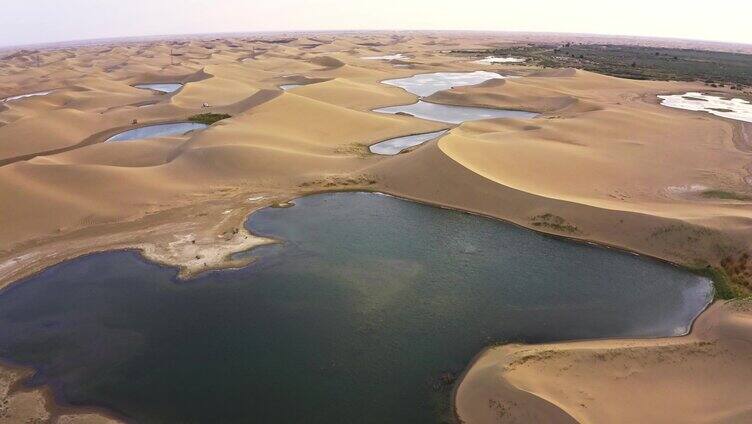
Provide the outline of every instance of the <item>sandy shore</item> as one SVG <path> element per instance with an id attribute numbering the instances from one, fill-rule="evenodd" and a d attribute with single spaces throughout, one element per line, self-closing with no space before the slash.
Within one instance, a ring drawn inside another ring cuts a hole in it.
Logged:
<path id="1" fill-rule="evenodd" d="M 463 48 L 485 48 L 503 41 L 492 35 L 325 35 L 287 40 L 250 39 L 163 41 L 39 51 L 40 66 L 36 66 L 36 52 L 22 52 L 0 59 L 0 92 L 6 97 L 53 89 L 49 94 L 3 103 L 0 112 L 0 288 L 61 261 L 103 249 L 140 249 L 152 261 L 177 266 L 184 277 L 206 270 L 245 264 L 230 260 L 231 253 L 272 241 L 247 234 L 242 223 L 253 210 L 309 193 L 353 189 L 374 190 L 499 218 L 540 231 L 610 245 L 693 267 L 722 266 L 746 292 L 752 274 L 746 262 L 752 217 L 748 201 L 708 197 L 702 193 L 715 190 L 752 195 L 746 180 L 752 160 L 745 127 L 728 120 L 659 106 L 656 94 L 701 91 L 705 86 L 693 83 L 632 81 L 573 70 L 545 70 L 517 65 L 479 65 L 447 51 Z M 405 116 L 369 112 L 375 108 L 415 102 L 417 97 L 379 81 L 427 72 L 479 70 L 520 76 L 436 93 L 428 100 L 441 103 L 519 109 L 544 113 L 534 120 L 503 119 L 461 124 L 439 140 L 389 158 L 368 153 L 367 145 L 389 138 L 444 129 L 446 125 Z M 181 121 L 196 113 L 227 113 L 233 116 L 204 130 L 181 136 L 121 143 L 101 143 L 115 131 L 149 123 Z M 132 87 L 147 82 L 183 82 L 187 85 L 172 95 Z M 398 53 L 409 57 L 396 62 L 362 59 Z M 292 83 L 309 84 L 283 93 L 279 85 Z"/>
<path id="2" fill-rule="evenodd" d="M 56 405 L 49 390 L 45 388 L 26 389 L 22 385 L 22 381 L 30 375 L 29 370 L 4 364 L 0 369 L 0 423 L 14 424 L 23 423 L 78 424 L 111 424 L 120 423 L 121 421 L 93 408 L 69 408 Z"/>
<path id="3" fill-rule="evenodd" d="M 752 359 L 752 302 L 748 301 L 716 302 L 696 320 L 690 335 L 676 338 L 590 341 L 532 345 L 513 344 L 488 349 L 479 356 L 463 378 L 456 392 L 456 411 L 463 423 L 559 422 L 564 423 L 662 423 L 671 422 L 694 423 L 743 423 L 752 420 L 752 395 L 745 390 L 752 375 L 749 364 Z"/>

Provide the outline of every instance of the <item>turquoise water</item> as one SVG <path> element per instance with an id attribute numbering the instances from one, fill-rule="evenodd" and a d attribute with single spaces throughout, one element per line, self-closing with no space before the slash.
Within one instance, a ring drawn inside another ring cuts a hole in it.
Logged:
<path id="1" fill-rule="evenodd" d="M 177 83 L 151 83 L 145 84 L 134 85 L 135 88 L 144 89 L 148 89 L 164 93 L 171 93 L 176 91 L 182 88 L 183 84 Z"/>
<path id="2" fill-rule="evenodd" d="M 369 193 L 336 193 L 298 198 L 290 209 L 268 208 L 253 214 L 247 225 L 257 233 L 278 237 L 283 243 L 251 251 L 260 261 L 243 269 L 208 273 L 188 282 L 176 282 L 174 270 L 146 262 L 133 252 L 106 252 L 61 263 L 0 293 L 0 357 L 38 368 L 33 384 L 51 384 L 60 399 L 79 405 L 103 405 L 137 422 L 152 423 L 437 423 L 449 414 L 450 382 L 484 346 L 500 340 L 537 342 L 578 338 L 673 335 L 682 333 L 711 297 L 711 282 L 670 265 L 615 251 L 551 238 L 490 219 Z"/>
<path id="3" fill-rule="evenodd" d="M 203 129 L 209 126 L 200 123 L 186 122 L 178 123 L 160 124 L 141 127 L 119 133 L 107 139 L 106 142 L 113 142 L 135 140 L 176 135 L 181 135 L 191 131 Z"/>
<path id="4" fill-rule="evenodd" d="M 425 142 L 436 138 L 445 133 L 445 129 L 441 131 L 406 136 L 389 139 L 369 146 L 369 150 L 373 153 L 384 155 L 395 155 L 411 147 L 419 145 Z"/>

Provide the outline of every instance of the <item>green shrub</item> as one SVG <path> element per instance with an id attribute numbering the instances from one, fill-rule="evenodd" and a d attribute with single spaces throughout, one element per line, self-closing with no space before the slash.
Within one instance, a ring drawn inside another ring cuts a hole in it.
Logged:
<path id="1" fill-rule="evenodd" d="M 226 119 L 232 116 L 228 114 L 206 113 L 194 115 L 187 119 L 192 122 L 201 123 L 207 125 L 211 125 L 221 120 Z"/>

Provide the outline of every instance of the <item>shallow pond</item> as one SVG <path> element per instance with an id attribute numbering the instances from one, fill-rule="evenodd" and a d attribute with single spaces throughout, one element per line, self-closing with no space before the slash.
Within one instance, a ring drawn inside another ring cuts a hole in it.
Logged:
<path id="1" fill-rule="evenodd" d="M 507 118 L 530 119 L 539 115 L 536 113 L 521 111 L 475 107 L 448 105 L 427 102 L 420 100 L 418 102 L 407 105 L 401 105 L 374 109 L 374 112 L 394 114 L 400 113 L 407 114 L 420 118 L 428 120 L 457 124 L 468 121 L 498 118 Z"/>
<path id="2" fill-rule="evenodd" d="M 500 340 L 546 341 L 602 337 L 663 336 L 683 333 L 711 297 L 711 282 L 672 266 L 613 250 L 551 238 L 494 220 L 375 194 L 353 192 L 316 195 L 296 200 L 296 205 L 286 209 L 267 208 L 252 215 L 247 225 L 257 233 L 278 237 L 285 243 L 251 251 L 260 261 L 246 268 L 209 273 L 187 282 L 175 282 L 175 271 L 145 261 L 133 252 L 110 252 L 87 256 L 54 266 L 0 293 L 0 356 L 39 369 L 31 384 L 51 383 L 61 398 L 80 405 L 103 405 L 126 415 L 136 422 L 380 423 L 436 423 L 448 408 L 451 375 L 456 376 L 483 347 Z"/>
<path id="3" fill-rule="evenodd" d="M 303 84 L 282 84 L 284 85 L 280 85 L 279 88 L 285 91 L 293 89 L 299 87 L 303 86 Z"/>
<path id="4" fill-rule="evenodd" d="M 721 117 L 748 122 L 752 122 L 752 103 L 746 100 L 737 98 L 729 99 L 697 92 L 689 92 L 684 94 L 668 95 L 659 95 L 662 105 L 670 107 L 694 111 L 703 111 Z"/>
<path id="5" fill-rule="evenodd" d="M 362 57 L 363 59 L 370 60 L 384 60 L 388 61 L 397 60 L 409 60 L 410 58 L 401 53 L 400 53 L 395 54 L 378 56 L 368 56 Z"/>
<path id="6" fill-rule="evenodd" d="M 4 103 L 22 99 L 25 98 L 40 96 L 44 96 L 51 93 L 53 91 L 44 91 L 40 92 L 36 92 L 13 96 L 2 99 L 1 103 Z"/>
<path id="7" fill-rule="evenodd" d="M 505 77 L 497 73 L 485 71 L 477 71 L 473 72 L 443 72 L 420 74 L 407 78 L 384 80 L 382 83 L 399 87 L 411 93 L 421 97 L 427 97 L 439 91 L 461 86 L 476 85 L 491 79 L 501 79 Z"/>
<path id="8" fill-rule="evenodd" d="M 207 128 L 205 124 L 190 122 L 183 122 L 181 123 L 176 123 L 160 124 L 141 127 L 119 133 L 107 139 L 106 142 L 114 142 L 135 140 L 176 135 L 181 135 L 191 131 Z"/>
<path id="9" fill-rule="evenodd" d="M 369 150 L 373 153 L 383 155 L 395 155 L 411 147 L 419 145 L 425 142 L 436 138 L 447 131 L 443 130 L 441 131 L 405 136 L 389 139 L 369 146 Z"/>
<path id="10" fill-rule="evenodd" d="M 142 84 L 134 85 L 135 88 L 152 90 L 164 93 L 171 93 L 177 91 L 184 85 L 179 83 L 150 83 L 148 84 Z"/>

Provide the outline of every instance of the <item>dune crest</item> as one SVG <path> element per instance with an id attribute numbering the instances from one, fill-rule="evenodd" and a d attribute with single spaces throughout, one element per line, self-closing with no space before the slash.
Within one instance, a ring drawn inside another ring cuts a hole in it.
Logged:
<path id="1" fill-rule="evenodd" d="M 747 300 L 727 303 L 716 303 L 696 320 L 690 336 L 662 339 L 589 341 L 535 345 L 514 344 L 488 349 L 477 358 L 460 384 L 456 396 L 457 415 L 467 424 L 508 422 L 595 423 L 663 423 L 668 422 L 699 423 L 747 423 L 752 417 L 752 395 L 738 388 L 745 387 L 752 376 L 752 372 L 747 365 L 752 358 L 752 305 Z"/>

